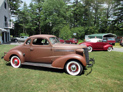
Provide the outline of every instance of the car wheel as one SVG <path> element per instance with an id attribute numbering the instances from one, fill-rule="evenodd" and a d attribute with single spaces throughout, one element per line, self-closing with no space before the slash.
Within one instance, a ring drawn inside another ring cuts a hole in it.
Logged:
<path id="1" fill-rule="evenodd" d="M 107 51 L 110 52 L 112 51 L 112 47 L 108 47 Z"/>
<path id="2" fill-rule="evenodd" d="M 120 43 L 121 46 L 123 46 L 123 43 Z"/>
<path id="3" fill-rule="evenodd" d="M 83 66 L 78 62 L 74 61 L 71 61 L 67 63 L 65 67 L 66 72 L 71 75 L 76 76 L 77 75 L 81 75 L 83 70 Z"/>
<path id="4" fill-rule="evenodd" d="M 88 47 L 86 48 L 88 48 L 88 52 L 92 52 L 93 48 L 90 46 Z"/>
<path id="5" fill-rule="evenodd" d="M 10 61 L 12 66 L 12 67 L 17 68 L 19 68 L 21 66 L 21 62 L 20 58 L 16 56 L 12 56 Z"/>
<path id="6" fill-rule="evenodd" d="M 17 38 L 16 40 L 15 38 L 15 42 L 18 42 Z"/>

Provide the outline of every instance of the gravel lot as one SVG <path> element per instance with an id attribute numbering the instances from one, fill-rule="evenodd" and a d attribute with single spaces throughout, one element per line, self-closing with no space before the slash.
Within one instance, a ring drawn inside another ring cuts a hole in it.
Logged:
<path id="1" fill-rule="evenodd" d="M 123 47 L 117 48 L 116 47 L 112 49 L 114 50 L 112 51 L 123 52 Z"/>
<path id="2" fill-rule="evenodd" d="M 15 45 L 20 45 L 24 43 L 25 42 L 9 42 L 4 44 Z"/>

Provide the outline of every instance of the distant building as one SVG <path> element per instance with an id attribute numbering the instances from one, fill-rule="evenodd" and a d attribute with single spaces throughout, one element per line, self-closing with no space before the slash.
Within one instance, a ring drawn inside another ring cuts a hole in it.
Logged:
<path id="1" fill-rule="evenodd" d="M 10 41 L 10 29 L 12 29 L 13 25 L 13 24 L 14 23 L 10 22 L 11 14 L 9 6 L 7 0 L 0 0 L 0 43 L 5 43 L 9 41 Z"/>

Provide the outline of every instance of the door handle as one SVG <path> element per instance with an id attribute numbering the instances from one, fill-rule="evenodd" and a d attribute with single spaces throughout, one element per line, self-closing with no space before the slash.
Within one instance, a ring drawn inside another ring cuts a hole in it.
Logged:
<path id="1" fill-rule="evenodd" d="M 33 48 L 30 48 L 30 51 L 33 51 Z"/>

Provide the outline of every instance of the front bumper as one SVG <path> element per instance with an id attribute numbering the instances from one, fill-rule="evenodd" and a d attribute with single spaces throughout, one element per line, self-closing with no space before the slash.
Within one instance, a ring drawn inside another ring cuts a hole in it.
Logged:
<path id="1" fill-rule="evenodd" d="M 0 58 L 3 59 L 5 57 L 3 56 Z"/>
<path id="2" fill-rule="evenodd" d="M 89 63 L 89 65 L 88 63 L 86 67 L 89 68 L 93 67 L 93 66 L 95 63 L 95 59 L 94 58 L 90 58 Z"/>
<path id="3" fill-rule="evenodd" d="M 91 69 L 86 75 L 86 76 L 90 74 L 92 72 L 92 68 L 95 63 L 95 59 L 94 58 L 90 58 L 89 63 L 88 65 L 87 63 L 86 70 L 87 68 L 91 68 Z"/>

